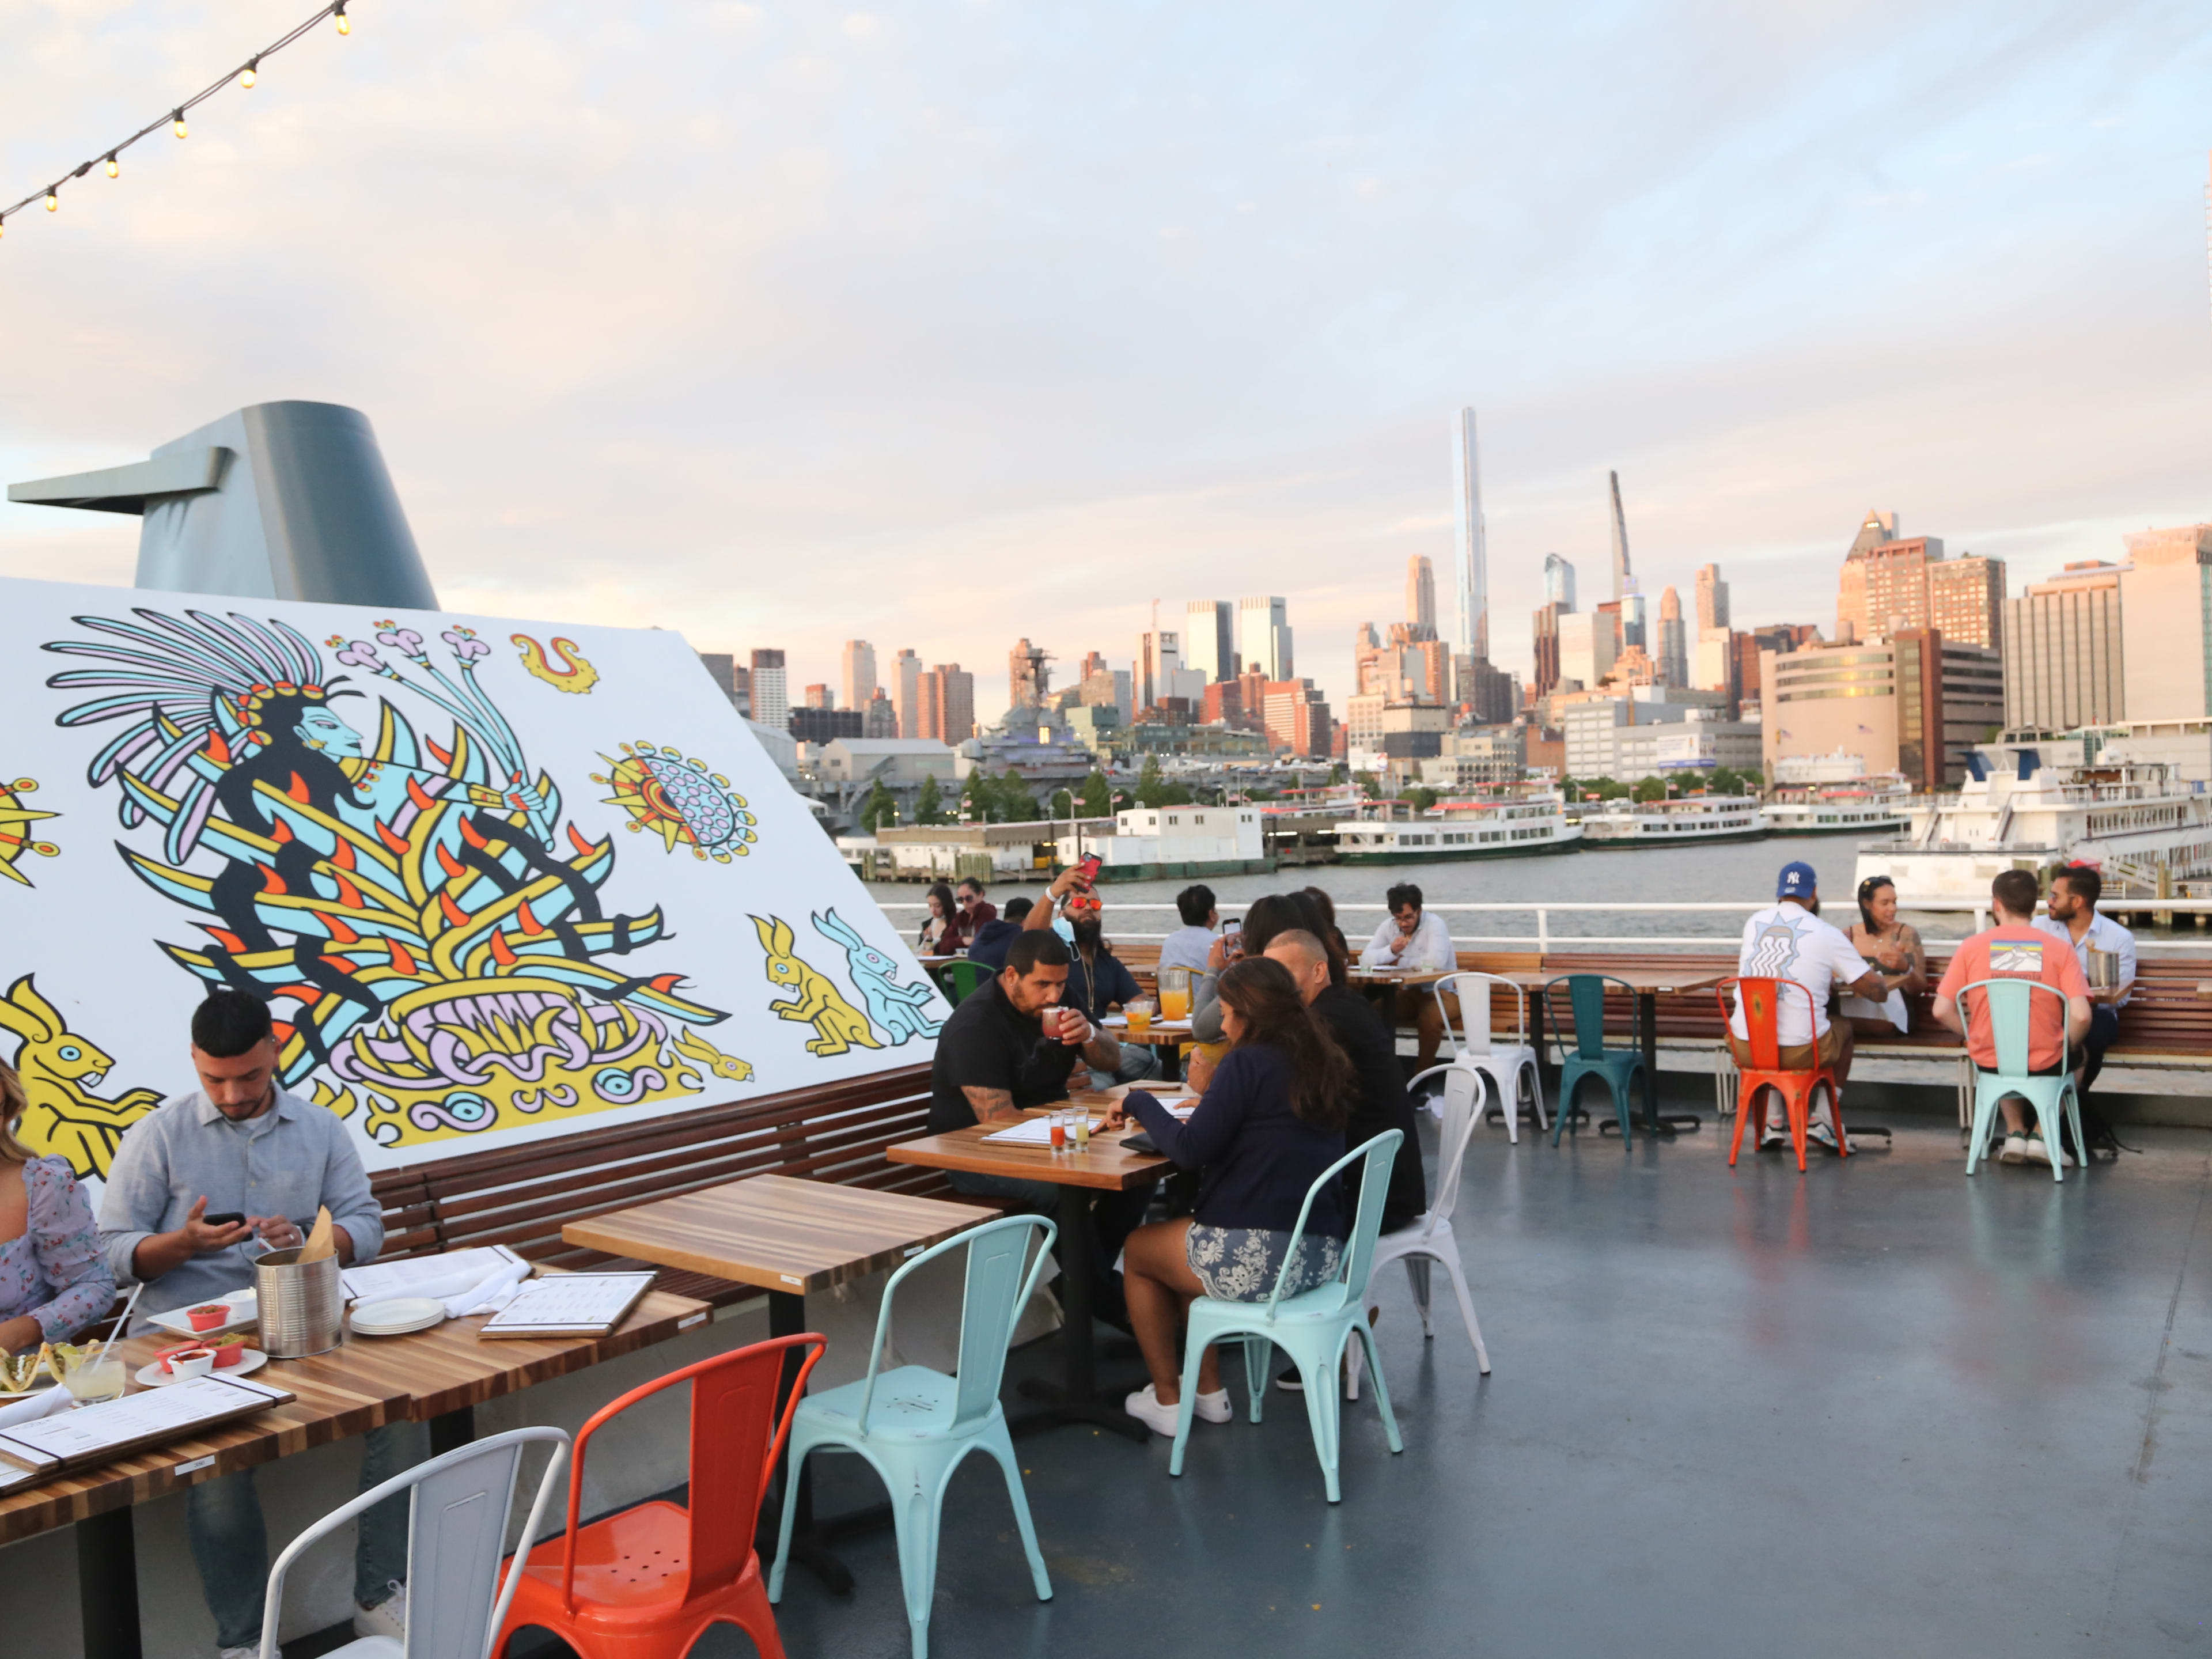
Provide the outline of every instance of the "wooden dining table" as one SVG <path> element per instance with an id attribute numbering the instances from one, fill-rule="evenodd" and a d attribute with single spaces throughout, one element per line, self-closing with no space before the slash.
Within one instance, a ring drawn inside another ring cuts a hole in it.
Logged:
<path id="1" fill-rule="evenodd" d="M 1194 1041 L 1193 1019 L 1165 1020 L 1155 1017 L 1142 1033 L 1132 1028 L 1126 1012 L 1107 1015 L 1100 1023 L 1100 1029 L 1121 1042 L 1153 1048 L 1159 1055 L 1162 1081 L 1178 1082 L 1182 1075 L 1180 1060 L 1182 1046 Z"/>
<path id="2" fill-rule="evenodd" d="M 765 1173 L 565 1224 L 562 1236 L 568 1243 L 758 1287 L 768 1292 L 770 1336 L 798 1335 L 806 1329 L 805 1296 L 890 1268 L 999 1214 L 995 1207 Z M 830 1548 L 831 1535 L 890 1518 L 887 1505 L 817 1528 L 812 1515 L 811 1480 L 801 1472 L 792 1553 L 836 1594 L 851 1589 L 852 1575 Z M 785 1482 L 779 1477 L 777 1498 L 763 1510 L 760 1530 L 772 1540 Z M 780 1412 L 799 1364 L 795 1355 L 787 1363 Z"/>
<path id="3" fill-rule="evenodd" d="M 269 1361 L 254 1376 L 291 1392 L 294 1399 L 221 1427 L 0 1492 L 0 1547 L 65 1524 L 75 1526 L 84 1654 L 88 1659 L 137 1659 L 142 1650 L 133 1506 L 189 1486 L 400 1421 L 428 1422 L 434 1455 L 467 1443 L 477 1404 L 663 1340 L 706 1321 L 711 1311 L 704 1303 L 650 1291 L 616 1330 L 605 1337 L 479 1340 L 475 1334 L 489 1315 L 449 1321 L 428 1331 L 388 1338 L 345 1337 L 339 1348 L 307 1358 Z M 118 1341 L 114 1348 L 132 1374 L 178 1340 L 167 1333 L 151 1333 Z"/>
<path id="4" fill-rule="evenodd" d="M 1093 1339 L 1093 1284 L 1100 1265 L 1094 1261 L 1089 1194 L 1134 1189 L 1159 1180 L 1175 1167 L 1162 1153 L 1130 1151 L 1121 1144 L 1136 1127 L 1109 1135 L 1094 1133 L 1080 1150 L 1056 1152 L 1048 1146 L 989 1141 L 987 1137 L 1008 1124 L 995 1121 L 893 1145 L 884 1155 L 895 1163 L 1047 1182 L 1059 1189 L 1057 1255 L 1062 1274 L 1064 1372 L 1060 1387 L 1026 1382 L 1024 1390 L 1046 1399 L 1047 1409 L 1009 1425 L 1016 1434 L 1073 1422 L 1104 1429 L 1142 1443 L 1151 1431 L 1098 1391 Z M 1031 1118 L 1077 1106 L 1102 1112 L 1105 1102 L 1063 1101 L 1027 1112 Z"/>

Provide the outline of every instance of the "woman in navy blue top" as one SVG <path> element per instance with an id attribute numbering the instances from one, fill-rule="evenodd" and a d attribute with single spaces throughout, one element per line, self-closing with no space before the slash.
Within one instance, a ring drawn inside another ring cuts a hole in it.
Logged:
<path id="1" fill-rule="evenodd" d="M 1124 1255 L 1124 1288 L 1131 1321 L 1153 1382 L 1125 1401 L 1127 1411 L 1162 1434 L 1173 1436 L 1179 1401 L 1178 1334 L 1188 1304 L 1201 1294 L 1228 1300 L 1265 1301 L 1289 1262 L 1285 1296 L 1315 1288 L 1337 1273 L 1347 1228 L 1335 1182 L 1316 1195 L 1294 1257 L 1289 1245 L 1301 1208 L 1317 1176 L 1343 1154 L 1347 1102 L 1355 1091 L 1348 1060 L 1303 1001 L 1291 972 L 1269 957 L 1245 957 L 1226 968 L 1218 982 L 1224 1030 L 1232 1046 L 1187 1122 L 1179 1121 L 1149 1092 L 1133 1091 L 1122 1106 L 1179 1167 L 1202 1170 L 1194 1216 L 1143 1227 L 1128 1235 Z M 1203 1355 L 1194 1413 L 1206 1421 L 1227 1422 L 1231 1412 L 1212 1348 Z"/>

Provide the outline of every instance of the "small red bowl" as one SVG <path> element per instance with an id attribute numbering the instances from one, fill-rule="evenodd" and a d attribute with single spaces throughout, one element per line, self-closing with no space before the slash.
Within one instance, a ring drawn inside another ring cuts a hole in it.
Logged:
<path id="1" fill-rule="evenodd" d="M 230 1309 L 224 1304 L 208 1304 L 191 1307 L 185 1311 L 188 1321 L 194 1331 L 204 1332 L 216 1329 L 229 1322 L 231 1316 Z"/>

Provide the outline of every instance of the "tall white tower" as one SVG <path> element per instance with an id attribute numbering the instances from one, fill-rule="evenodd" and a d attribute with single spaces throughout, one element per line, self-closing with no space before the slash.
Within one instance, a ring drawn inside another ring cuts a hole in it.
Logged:
<path id="1" fill-rule="evenodd" d="M 1458 546 L 1458 645 L 1461 653 L 1487 661 L 1486 535 L 1480 501 L 1476 413 L 1471 407 L 1463 407 L 1458 413 L 1454 436 L 1455 500 Z"/>
<path id="2" fill-rule="evenodd" d="M 1613 579 L 1613 599 L 1618 603 L 1633 592 L 1627 535 L 1617 471 L 1609 474 Z"/>

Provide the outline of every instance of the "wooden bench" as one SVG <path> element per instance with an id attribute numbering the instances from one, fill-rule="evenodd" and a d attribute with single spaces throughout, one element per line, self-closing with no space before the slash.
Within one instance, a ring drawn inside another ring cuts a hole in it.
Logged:
<path id="1" fill-rule="evenodd" d="M 889 1163 L 883 1154 L 890 1145 L 926 1133 L 930 1067 L 916 1064 L 836 1084 L 690 1109 L 646 1121 L 591 1128 L 526 1145 L 380 1172 L 371 1178 L 387 1227 L 382 1260 L 501 1243 L 534 1261 L 572 1268 L 604 1265 L 610 1257 L 563 1243 L 561 1227 L 569 1220 L 759 1174 L 774 1173 L 931 1196 L 946 1190 L 940 1172 Z M 699 1274 L 662 1271 L 658 1287 L 723 1306 L 759 1293 L 746 1287 Z"/>

